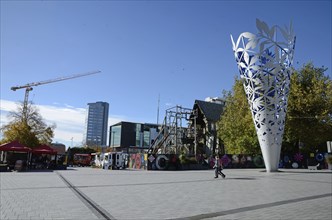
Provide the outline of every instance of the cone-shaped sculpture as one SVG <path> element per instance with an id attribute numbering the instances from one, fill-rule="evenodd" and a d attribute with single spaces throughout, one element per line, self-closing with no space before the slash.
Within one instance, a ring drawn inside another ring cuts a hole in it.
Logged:
<path id="1" fill-rule="evenodd" d="M 288 28 L 283 28 L 276 26 L 269 28 L 267 24 L 257 19 L 256 24 L 258 30 L 257 34 L 245 32 L 240 35 L 236 42 L 232 39 L 233 49 L 244 87 L 252 115 L 264 160 L 267 172 L 277 171 L 278 167 L 286 114 L 288 97 L 290 86 L 291 67 L 295 45 L 295 36 L 292 29 L 292 25 Z"/>

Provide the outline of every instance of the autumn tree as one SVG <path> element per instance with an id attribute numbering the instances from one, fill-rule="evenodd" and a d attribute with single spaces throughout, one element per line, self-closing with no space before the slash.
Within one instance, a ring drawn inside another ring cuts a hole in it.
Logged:
<path id="1" fill-rule="evenodd" d="M 18 106 L 16 111 L 13 111 L 8 114 L 9 123 L 1 127 L 1 130 L 3 134 L 3 140 L 0 142 L 10 142 L 16 140 L 22 144 L 30 147 L 34 147 L 40 144 L 50 144 L 54 135 L 55 124 L 48 126 L 44 121 L 37 108 L 30 102 L 27 106 L 26 113 L 26 117 L 23 117 L 23 110 L 24 106 L 22 102 Z"/>
<path id="2" fill-rule="evenodd" d="M 239 153 L 253 154 L 260 153 L 259 143 L 258 140 L 252 117 L 244 90 L 243 84 L 241 79 L 235 77 L 235 83 L 232 89 L 232 92 L 224 92 L 224 97 L 226 100 L 226 106 L 224 111 L 218 124 L 218 135 L 224 144 L 226 153 L 233 154 L 241 154 Z"/>
<path id="3" fill-rule="evenodd" d="M 330 141 L 332 137 L 332 81 L 325 73 L 327 69 L 323 67 L 316 68 L 312 63 L 308 63 L 299 70 L 294 72 L 291 78 L 291 89 L 288 103 L 288 107 L 284 138 L 284 150 L 291 151 L 296 151 L 299 149 L 305 152 L 312 152 L 317 149 L 319 150 L 326 151 L 326 141 Z"/>

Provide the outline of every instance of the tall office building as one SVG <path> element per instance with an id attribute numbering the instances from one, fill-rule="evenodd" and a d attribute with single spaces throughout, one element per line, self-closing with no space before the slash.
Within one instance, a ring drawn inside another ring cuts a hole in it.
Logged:
<path id="1" fill-rule="evenodd" d="M 109 108 L 109 104 L 105 102 L 98 102 L 94 103 L 88 103 L 88 109 L 86 123 L 86 128 L 85 141 L 86 145 L 91 146 L 106 146 L 107 139 L 108 117 Z"/>

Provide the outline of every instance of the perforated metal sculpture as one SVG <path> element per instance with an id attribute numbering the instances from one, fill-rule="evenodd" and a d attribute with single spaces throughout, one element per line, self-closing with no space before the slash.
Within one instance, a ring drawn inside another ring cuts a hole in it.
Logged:
<path id="1" fill-rule="evenodd" d="M 252 115 L 264 160 L 267 172 L 278 171 L 278 166 L 286 116 L 288 96 L 290 87 L 290 77 L 292 72 L 291 68 L 295 46 L 295 37 L 292 26 L 283 28 L 276 26 L 269 28 L 267 24 L 257 19 L 256 22 L 258 33 L 254 34 L 247 32 L 241 34 L 235 43 L 232 36 L 231 37 L 235 58 L 238 66 Z"/>

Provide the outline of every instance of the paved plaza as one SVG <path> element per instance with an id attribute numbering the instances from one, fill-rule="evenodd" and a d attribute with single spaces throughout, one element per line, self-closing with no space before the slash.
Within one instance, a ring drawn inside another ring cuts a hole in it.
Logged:
<path id="1" fill-rule="evenodd" d="M 282 169 L 276 173 L 267 173 L 260 169 L 225 169 L 226 179 L 219 178 L 214 180 L 214 170 L 182 171 L 154 171 L 132 170 L 107 170 L 88 168 L 71 168 L 67 170 L 36 172 L 0 172 L 1 194 L 0 219 L 85 219 L 89 220 L 98 219 L 207 219 L 288 219 L 332 219 L 332 172 L 327 170 L 290 170 Z"/>

